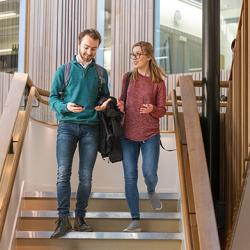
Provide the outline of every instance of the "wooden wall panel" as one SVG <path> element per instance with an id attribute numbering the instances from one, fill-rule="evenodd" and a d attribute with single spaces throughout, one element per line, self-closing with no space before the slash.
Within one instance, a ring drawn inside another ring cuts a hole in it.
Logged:
<path id="1" fill-rule="evenodd" d="M 96 0 L 52 0 L 29 0 L 29 29 L 27 54 L 28 62 L 26 62 L 27 67 L 25 71 L 29 74 L 35 85 L 46 90 L 50 90 L 53 74 L 60 65 L 71 60 L 72 56 L 77 53 L 77 41 L 79 33 L 86 28 L 96 28 Z M 54 115 L 47 106 L 42 105 L 38 108 L 32 110 L 32 115 L 36 118 L 47 121 L 55 120 Z"/>
<path id="2" fill-rule="evenodd" d="M 154 0 L 123 0 L 121 1 L 112 1 L 111 8 L 111 15 L 112 45 L 111 74 L 111 79 L 112 87 L 111 91 L 114 96 L 119 96 L 121 92 L 121 80 L 123 74 L 131 69 L 131 61 L 129 57 L 129 53 L 131 52 L 131 48 L 134 43 L 142 40 L 147 41 L 153 43 L 154 31 L 153 26 L 154 22 L 153 18 L 154 14 Z"/>
<path id="3" fill-rule="evenodd" d="M 49 90 L 51 85 L 52 77 L 57 67 L 62 64 L 69 61 L 77 51 L 77 39 L 79 32 L 86 28 L 96 28 L 96 0 L 52 0 L 29 0 L 30 16 L 29 30 L 28 67 L 26 70 L 29 74 L 36 85 L 42 88 Z"/>

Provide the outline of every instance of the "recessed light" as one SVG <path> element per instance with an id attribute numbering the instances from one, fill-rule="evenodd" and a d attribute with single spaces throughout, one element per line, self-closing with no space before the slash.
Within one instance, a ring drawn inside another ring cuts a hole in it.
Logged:
<path id="1" fill-rule="evenodd" d="M 11 18 L 17 16 L 17 13 L 13 12 L 3 12 L 1 13 L 0 14 L 0 19 Z"/>
<path id="2" fill-rule="evenodd" d="M 13 49 L 0 49 L 0 53 L 9 52 L 13 51 L 11 50 Z"/>

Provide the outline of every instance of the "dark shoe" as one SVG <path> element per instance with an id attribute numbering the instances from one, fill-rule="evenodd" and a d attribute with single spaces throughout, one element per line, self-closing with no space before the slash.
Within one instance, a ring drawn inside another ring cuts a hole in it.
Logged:
<path id="1" fill-rule="evenodd" d="M 52 234 L 50 238 L 58 238 L 64 236 L 64 235 L 72 230 L 72 227 L 70 222 L 68 216 L 60 216 L 56 222 L 57 225 L 55 230 L 53 234 Z"/>
<path id="2" fill-rule="evenodd" d="M 76 216 L 75 218 L 74 225 L 74 229 L 75 231 L 88 232 L 92 232 L 93 230 L 85 221 L 83 216 Z"/>

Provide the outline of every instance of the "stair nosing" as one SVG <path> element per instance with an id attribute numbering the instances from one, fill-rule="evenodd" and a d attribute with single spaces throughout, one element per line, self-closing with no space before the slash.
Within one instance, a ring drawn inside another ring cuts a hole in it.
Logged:
<path id="1" fill-rule="evenodd" d="M 126 239 L 130 240 L 134 239 L 143 240 L 177 240 L 183 240 L 183 234 L 181 233 L 167 233 L 145 232 L 138 232 L 140 233 L 135 232 L 131 233 L 125 232 L 70 232 L 65 235 L 66 236 L 59 238 L 62 239 L 94 239 L 98 240 L 103 239 Z M 16 238 L 19 239 L 23 239 L 42 238 L 47 239 L 45 238 L 50 238 L 53 232 L 51 231 L 17 231 L 16 234 Z"/>
<path id="2" fill-rule="evenodd" d="M 129 212 L 103 211 L 100 212 L 86 212 L 86 218 L 92 219 L 96 218 L 109 219 L 113 218 L 114 219 L 129 219 L 132 217 L 131 216 Z M 55 210 L 22 210 L 20 213 L 20 218 L 57 218 L 59 213 Z M 141 212 L 140 215 L 141 219 L 153 219 L 157 220 L 161 219 L 176 220 L 180 220 L 181 218 L 181 213 L 179 212 Z M 74 213 L 72 210 L 70 213 L 70 217 L 74 219 Z"/>
<path id="3" fill-rule="evenodd" d="M 90 196 L 91 199 L 125 199 L 125 194 L 122 192 L 116 192 L 118 193 L 110 192 L 92 192 Z M 26 191 L 25 190 L 23 198 L 56 198 L 56 192 L 33 191 Z M 158 193 L 161 200 L 179 200 L 180 198 L 180 194 L 178 193 Z M 148 194 L 146 193 L 140 193 L 139 195 L 140 199 L 145 200 L 143 199 L 148 199 Z M 72 192 L 71 194 L 71 198 L 75 198 L 76 196 L 76 192 Z"/>

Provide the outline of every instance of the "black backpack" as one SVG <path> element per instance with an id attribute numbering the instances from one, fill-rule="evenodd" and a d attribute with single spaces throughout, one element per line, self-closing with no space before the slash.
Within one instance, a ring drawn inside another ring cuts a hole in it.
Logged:
<path id="1" fill-rule="evenodd" d="M 99 65 L 95 63 L 94 64 L 98 77 L 98 97 L 97 99 L 99 100 L 101 96 L 102 92 L 102 88 L 104 83 L 105 83 L 105 79 L 104 76 L 105 72 L 104 68 Z M 71 64 L 73 63 L 69 62 L 65 64 L 64 73 L 64 79 L 63 83 L 61 87 L 61 90 L 59 91 L 60 99 L 63 99 L 63 95 L 66 88 L 69 82 L 69 75 L 70 77 Z"/>

